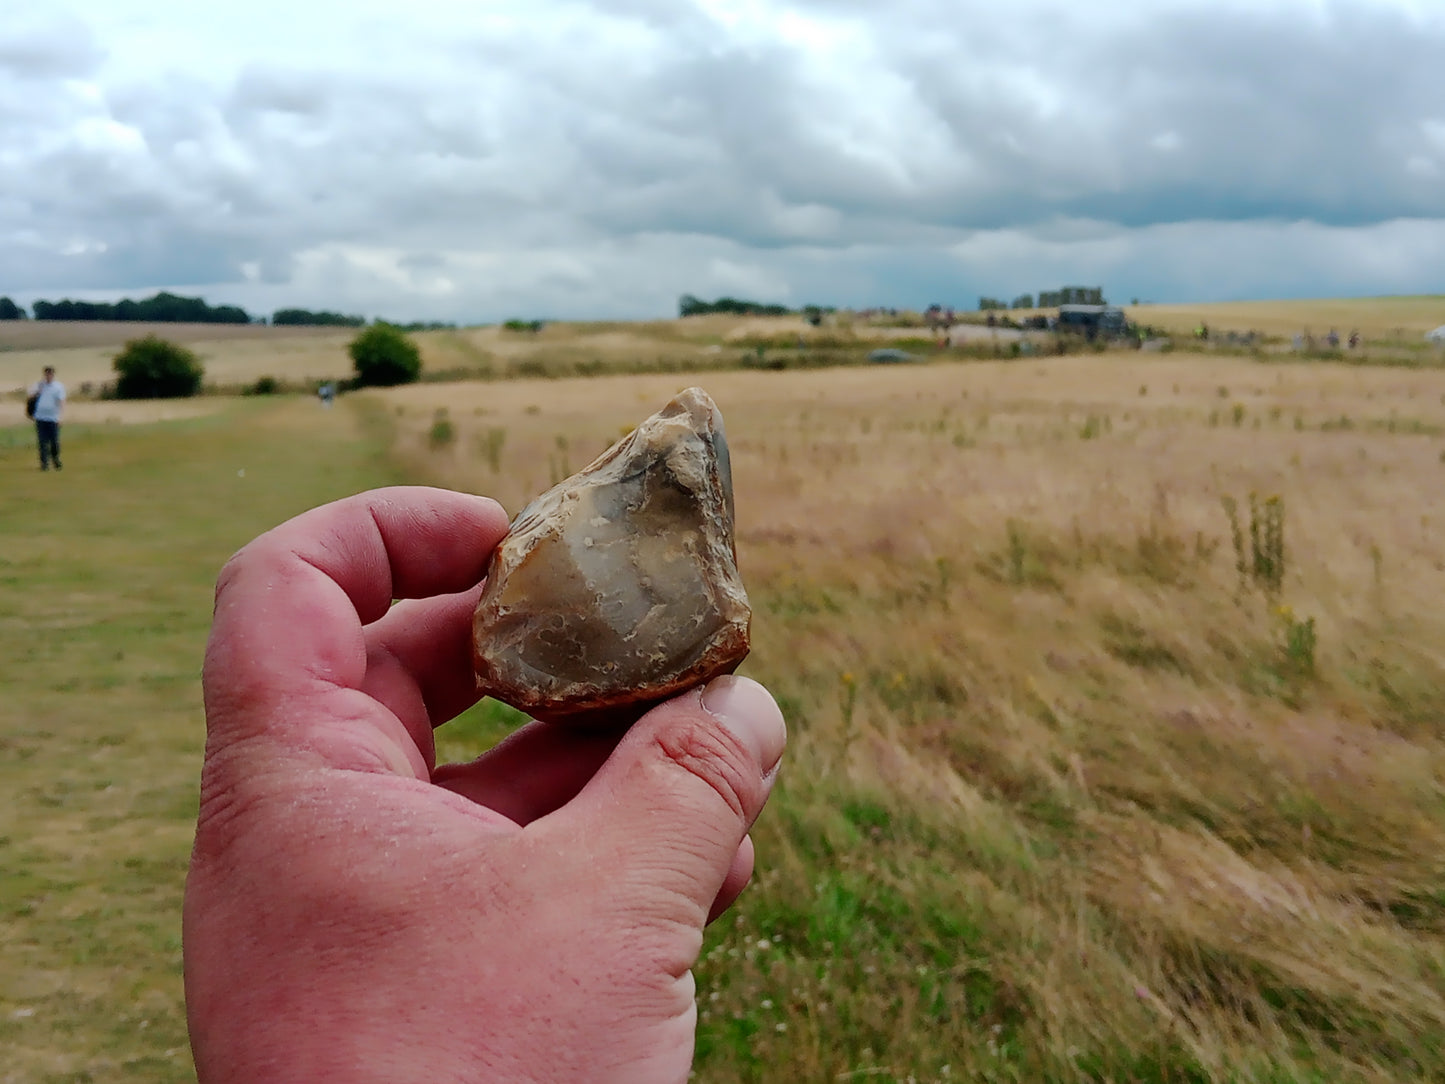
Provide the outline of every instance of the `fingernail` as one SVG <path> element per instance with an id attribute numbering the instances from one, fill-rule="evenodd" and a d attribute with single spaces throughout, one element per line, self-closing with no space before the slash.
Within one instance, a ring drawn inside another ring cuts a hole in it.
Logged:
<path id="1" fill-rule="evenodd" d="M 753 753 L 764 771 L 769 773 L 780 762 L 786 743 L 786 726 L 781 712 L 773 698 L 763 686 L 752 679 L 730 675 L 725 675 L 714 679 L 705 686 L 701 698 L 703 708 L 746 745 Z"/>

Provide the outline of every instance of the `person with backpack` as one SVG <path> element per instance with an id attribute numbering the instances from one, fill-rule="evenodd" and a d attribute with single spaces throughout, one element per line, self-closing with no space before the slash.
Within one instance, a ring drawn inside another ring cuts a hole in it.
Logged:
<path id="1" fill-rule="evenodd" d="M 49 470 L 52 460 L 57 471 L 61 469 L 59 434 L 61 416 L 66 397 L 65 386 L 55 379 L 55 368 L 47 366 L 43 371 L 43 380 L 31 388 L 27 400 L 27 414 L 34 420 L 42 470 Z"/>

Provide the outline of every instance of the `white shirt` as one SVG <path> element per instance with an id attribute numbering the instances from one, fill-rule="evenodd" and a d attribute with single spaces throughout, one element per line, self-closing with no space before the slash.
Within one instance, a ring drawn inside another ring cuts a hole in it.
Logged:
<path id="1" fill-rule="evenodd" d="M 48 382 L 40 382 L 32 387 L 31 394 L 38 394 L 33 418 L 38 421 L 59 422 L 63 405 L 66 399 L 66 393 L 64 385 L 58 381 L 52 380 Z"/>

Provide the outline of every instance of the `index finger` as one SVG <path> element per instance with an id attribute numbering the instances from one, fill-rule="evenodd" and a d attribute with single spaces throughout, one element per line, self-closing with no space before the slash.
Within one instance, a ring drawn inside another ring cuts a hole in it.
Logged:
<path id="1" fill-rule="evenodd" d="M 204 668 L 208 716 L 234 706 L 270 703 L 308 691 L 360 687 L 366 673 L 366 645 L 362 627 L 385 614 L 395 598 L 421 598 L 464 591 L 481 581 L 492 551 L 509 529 L 506 514 L 495 501 L 452 491 L 422 487 L 396 487 L 363 493 L 305 512 L 249 543 L 227 563 L 218 580 L 214 620 Z"/>

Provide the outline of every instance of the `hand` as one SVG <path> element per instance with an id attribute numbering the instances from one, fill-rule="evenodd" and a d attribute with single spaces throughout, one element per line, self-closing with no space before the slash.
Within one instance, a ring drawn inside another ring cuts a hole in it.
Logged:
<path id="1" fill-rule="evenodd" d="M 204 670 L 207 741 L 197 832 L 184 906 L 185 981 L 192 1045 L 202 1082 L 685 1081 L 695 1035 L 694 965 L 706 921 L 731 903 L 751 875 L 753 852 L 747 833 L 766 799 L 786 740 L 781 713 L 761 685 L 726 677 L 656 708 L 621 735 L 532 723 L 472 764 L 435 768 L 432 729 L 474 703 L 469 623 L 490 552 L 508 528 L 496 503 L 443 490 L 397 488 L 367 493 L 308 512 L 248 544 L 222 570 Z"/>

